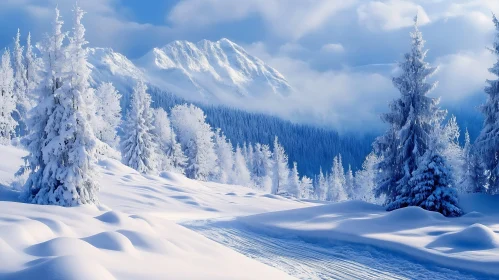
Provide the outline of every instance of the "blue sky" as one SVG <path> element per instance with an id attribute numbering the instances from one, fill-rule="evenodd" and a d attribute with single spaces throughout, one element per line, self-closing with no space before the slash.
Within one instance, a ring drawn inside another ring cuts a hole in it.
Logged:
<path id="1" fill-rule="evenodd" d="M 164 45 L 173 40 L 197 41 L 203 39 L 217 40 L 224 37 L 236 42 L 284 74 L 300 95 L 293 103 L 300 104 L 300 112 L 296 113 L 296 108 L 289 112 L 289 118 L 330 125 L 346 130 L 380 126 L 378 114 L 387 109 L 387 103 L 397 95 L 391 84 L 390 78 L 396 74 L 396 63 L 409 48 L 409 33 L 415 13 L 419 15 L 422 30 L 430 50 L 428 60 L 441 68 L 434 78 L 439 81 L 439 86 L 433 94 L 441 97 L 444 106 L 466 110 L 474 110 L 470 104 L 478 104 L 486 96 L 481 92 L 486 79 L 490 77 L 486 70 L 495 62 L 495 57 L 486 49 L 494 39 L 494 29 L 491 19 L 492 12 L 499 12 L 499 1 L 495 0 L 241 0 L 146 0 L 79 0 L 80 5 L 88 12 L 85 21 L 91 46 L 111 47 L 131 58 L 138 58 L 152 48 Z M 70 12 L 74 0 L 2 0 L 0 4 L 0 42 L 7 47 L 18 26 L 25 32 L 31 30 L 37 40 L 48 30 L 53 8 L 58 4 L 66 20 L 70 22 Z"/>

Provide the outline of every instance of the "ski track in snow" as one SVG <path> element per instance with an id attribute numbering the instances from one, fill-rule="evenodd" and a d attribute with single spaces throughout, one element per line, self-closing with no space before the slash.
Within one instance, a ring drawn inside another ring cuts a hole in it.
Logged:
<path id="1" fill-rule="evenodd" d="M 221 222 L 200 221 L 184 222 L 182 225 L 240 253 L 263 263 L 281 270 L 292 276 L 302 279 L 393 279 L 490 279 L 486 276 L 479 276 L 444 268 L 429 264 L 418 263 L 388 252 L 384 252 L 374 247 L 340 242 L 326 245 L 307 243 L 297 239 L 289 238 L 276 238 L 254 232 L 235 221 Z"/>

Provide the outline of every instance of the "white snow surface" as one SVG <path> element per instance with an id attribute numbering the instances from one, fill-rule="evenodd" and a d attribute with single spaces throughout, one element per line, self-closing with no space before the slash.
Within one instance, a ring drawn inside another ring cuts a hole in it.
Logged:
<path id="1" fill-rule="evenodd" d="M 496 278 L 499 274 L 499 196 L 469 195 L 461 197 L 461 205 L 467 214 L 459 218 L 446 218 L 439 214 L 412 207 L 389 212 L 378 206 L 358 201 L 321 205 L 313 202 L 299 201 L 271 195 L 246 187 L 194 181 L 173 173 L 164 173 L 160 176 L 144 176 L 114 160 L 100 161 L 100 206 L 82 206 L 69 208 L 26 204 L 18 201 L 19 193 L 11 189 L 15 172 L 22 163 L 23 150 L 13 147 L 0 146 L 0 240 L 0 279 L 290 279 L 294 277 L 304 279 L 409 279 L 429 277 L 433 279 L 474 279 L 485 274 Z M 223 226 L 210 226 L 211 221 L 220 221 Z M 437 265 L 442 268 L 433 269 L 428 264 Z"/>
<path id="2" fill-rule="evenodd" d="M 94 48 L 89 51 L 89 63 L 93 65 L 93 79 L 96 83 L 103 82 L 113 82 L 120 91 L 131 88 L 135 83 L 134 79 L 141 79 L 160 89 L 172 92 L 189 100 L 205 102 L 212 104 L 238 105 L 242 106 L 249 100 L 264 100 L 268 98 L 284 98 L 294 91 L 284 76 L 258 58 L 249 54 L 240 46 L 225 38 L 218 41 L 203 40 L 196 43 L 185 41 L 175 41 L 160 48 L 155 48 L 140 58 L 133 61 L 109 48 Z"/>
<path id="3" fill-rule="evenodd" d="M 197 182 L 176 174 L 166 174 L 162 177 L 144 176 L 114 160 L 105 160 L 100 163 L 101 206 L 82 206 L 70 208 L 25 204 L 18 201 L 19 194 L 8 187 L 15 179 L 13 175 L 22 162 L 23 151 L 13 147 L 0 146 L 1 159 L 0 165 L 0 208 L 0 279 L 295 279 L 282 271 L 260 263 L 221 245 L 177 224 L 175 221 L 251 214 L 310 206 L 310 203 L 269 196 L 249 188 Z"/>

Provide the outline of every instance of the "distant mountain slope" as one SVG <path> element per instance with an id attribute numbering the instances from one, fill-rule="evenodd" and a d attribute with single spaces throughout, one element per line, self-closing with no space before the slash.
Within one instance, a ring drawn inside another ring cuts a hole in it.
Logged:
<path id="1" fill-rule="evenodd" d="M 289 155 L 290 163 L 297 160 L 300 174 L 311 176 L 318 173 L 320 167 L 329 171 L 334 156 L 341 152 L 346 165 L 351 164 L 354 169 L 359 168 L 365 156 L 371 149 L 372 137 L 359 138 L 339 135 L 336 131 L 295 124 L 277 117 L 259 113 L 246 112 L 227 100 L 214 100 L 231 94 L 230 101 L 238 100 L 243 103 L 249 99 L 265 101 L 264 91 L 253 90 L 259 86 L 267 90 L 268 94 L 283 98 L 292 90 L 283 77 L 275 70 L 267 66 L 260 60 L 246 54 L 243 49 L 227 40 L 223 39 L 217 42 L 202 41 L 195 45 L 187 42 L 174 42 L 161 49 L 156 49 L 140 60 L 141 68 L 124 56 L 108 48 L 98 48 L 90 49 L 88 61 L 92 66 L 92 80 L 95 85 L 104 82 L 112 82 L 123 96 L 121 104 L 123 109 L 123 114 L 127 111 L 133 87 L 138 79 L 144 79 L 148 84 L 154 107 L 161 107 L 168 111 L 171 107 L 191 101 L 206 112 L 208 121 L 214 128 L 221 128 L 233 143 L 241 145 L 245 142 L 272 144 L 274 136 L 278 136 Z M 228 90 L 224 93 L 220 93 L 223 89 Z M 148 66 L 146 61 L 153 63 Z M 203 100 L 203 96 L 210 100 Z"/>
<path id="2" fill-rule="evenodd" d="M 135 62 L 146 71 L 152 83 L 169 90 L 180 93 L 183 97 L 200 101 L 207 101 L 219 103 L 232 103 L 243 98 L 257 98 L 271 95 L 284 97 L 290 94 L 292 88 L 283 76 L 276 70 L 268 66 L 261 60 L 248 54 L 243 48 L 227 39 L 222 39 L 215 42 L 203 40 L 195 44 L 187 41 L 175 41 L 161 48 L 156 48 Z"/>

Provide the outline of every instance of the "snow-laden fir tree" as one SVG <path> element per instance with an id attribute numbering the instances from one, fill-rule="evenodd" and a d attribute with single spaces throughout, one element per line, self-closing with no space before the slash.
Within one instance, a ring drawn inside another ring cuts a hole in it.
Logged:
<path id="1" fill-rule="evenodd" d="M 492 50 L 498 59 L 489 71 L 491 73 L 496 77 L 492 80 L 487 80 L 488 85 L 485 89 L 485 93 L 488 95 L 486 103 L 481 108 L 482 113 L 484 116 L 484 123 L 481 132 L 475 142 L 475 150 L 476 154 L 482 161 L 485 169 L 484 172 L 489 174 L 487 182 L 488 190 L 491 193 L 495 193 L 499 192 L 499 136 L 499 79 L 499 21 L 494 14 L 493 18 L 493 22 L 495 26 L 495 41 Z"/>
<path id="2" fill-rule="evenodd" d="M 299 198 L 308 199 L 314 199 L 314 190 L 313 183 L 312 179 L 306 176 L 303 176 L 300 181 L 300 194 Z"/>
<path id="3" fill-rule="evenodd" d="M 115 88 L 112 83 L 101 83 L 95 93 L 96 98 L 95 107 L 95 111 L 96 115 L 93 119 L 94 125 L 93 123 L 94 132 L 98 139 L 112 147 L 117 149 L 119 142 L 119 138 L 117 132 L 117 130 L 121 122 L 121 109 L 120 102 L 121 96 Z"/>
<path id="4" fill-rule="evenodd" d="M 288 194 L 294 197 L 300 198 L 300 181 L 298 169 L 297 164 L 296 162 L 293 162 L 293 166 L 290 172 L 289 177 L 287 192 Z"/>
<path id="5" fill-rule="evenodd" d="M 458 199 L 457 192 L 454 186 L 455 183 L 452 176 L 452 171 L 444 156 L 442 154 L 447 148 L 449 140 L 441 136 L 445 133 L 444 129 L 436 127 L 431 137 L 429 146 L 419 163 L 418 169 L 413 172 L 413 175 L 409 181 L 410 189 L 410 194 L 401 200 L 402 205 L 418 206 L 426 210 L 439 212 L 446 216 L 453 217 L 461 216 L 462 212 L 458 205 Z"/>
<path id="6" fill-rule="evenodd" d="M 72 35 L 66 51 L 67 56 L 62 58 L 57 61 L 64 64 L 62 68 L 66 70 L 58 80 L 56 85 L 51 85 L 55 90 L 53 94 L 54 103 L 49 113 L 45 131 L 47 135 L 42 145 L 42 159 L 44 163 L 42 171 L 43 175 L 37 185 L 31 185 L 39 174 L 36 169 L 32 169 L 34 180 L 28 180 L 29 194 L 28 198 L 32 203 L 43 204 L 54 204 L 64 206 L 71 206 L 89 203 L 93 204 L 98 203 L 97 194 L 99 187 L 95 179 L 96 174 L 95 170 L 96 160 L 95 149 L 97 140 L 93 133 L 88 117 L 91 113 L 87 106 L 88 100 L 94 93 L 90 86 L 90 76 L 91 72 L 87 62 L 87 52 L 84 47 L 87 43 L 85 39 L 85 29 L 81 22 L 84 13 L 77 5 L 74 9 L 74 17 Z M 49 56 L 55 54 L 49 49 Z M 56 23 L 59 18 L 56 11 Z M 57 88 L 57 84 L 63 85 Z"/>
<path id="7" fill-rule="evenodd" d="M 463 150 L 463 155 L 464 159 L 461 173 L 463 173 L 462 180 L 457 188 L 460 193 L 484 193 L 487 191 L 488 175 L 485 168 L 481 158 L 474 151 L 473 147 L 471 143 L 470 136 L 466 129 L 465 138 L 465 144 Z"/>
<path id="8" fill-rule="evenodd" d="M 355 181 L 351 165 L 349 165 L 346 173 L 345 174 L 345 185 L 344 189 L 349 200 L 354 199 L 355 195 Z"/>
<path id="9" fill-rule="evenodd" d="M 147 87 L 143 81 L 138 81 L 133 90 L 129 111 L 127 113 L 123 129 L 124 133 L 121 143 L 122 160 L 124 164 L 142 173 L 151 173 L 156 171 L 157 163 L 157 141 L 155 138 L 153 120 L 154 122 L 153 110 L 151 107 L 151 98 L 147 91 Z"/>
<path id="10" fill-rule="evenodd" d="M 253 169 L 254 153 L 254 151 L 253 144 L 250 142 L 247 147 L 247 155 L 245 155 L 245 157 L 248 169 L 250 170 L 250 173 Z M 253 173 L 252 176 L 253 177 Z M 251 179 L 253 180 L 253 178 Z"/>
<path id="11" fill-rule="evenodd" d="M 184 169 L 187 159 L 183 153 L 180 145 L 176 139 L 176 135 L 172 127 L 166 111 L 162 108 L 154 109 L 154 133 L 158 142 L 158 154 L 157 159 L 158 169 L 161 171 L 170 171 L 182 174 L 184 173 Z"/>
<path id="12" fill-rule="evenodd" d="M 280 144 L 276 136 L 274 140 L 273 151 L 273 167 L 272 172 L 273 176 L 272 180 L 273 180 L 271 192 L 273 194 L 280 194 L 285 192 L 288 185 L 289 176 L 288 157 L 284 149 Z"/>
<path id="13" fill-rule="evenodd" d="M 376 179 L 379 172 L 378 165 L 380 160 L 377 155 L 372 151 L 366 158 L 362 166 L 362 169 L 357 171 L 355 175 L 355 194 L 354 199 L 365 201 L 371 203 L 379 204 L 383 202 L 383 198 L 376 198 L 374 194 L 375 189 L 376 185 Z"/>
<path id="14" fill-rule="evenodd" d="M 221 130 L 217 128 L 215 136 L 215 150 L 217 155 L 217 159 L 218 173 L 215 177 L 215 180 L 221 183 L 226 184 L 232 182 L 234 179 L 233 171 L 234 159 L 234 154 L 233 147 L 230 141 L 226 137 Z"/>
<path id="15" fill-rule="evenodd" d="M 325 176 L 321 166 L 320 171 L 317 180 L 316 196 L 318 200 L 323 200 L 323 201 L 327 200 L 328 186 L 327 177 Z"/>
<path id="16" fill-rule="evenodd" d="M 235 184 L 248 187 L 253 185 L 251 181 L 251 176 L 250 172 L 247 167 L 246 161 L 243 155 L 242 150 L 238 145 L 236 148 L 236 150 L 234 155 L 233 182 Z"/>
<path id="17" fill-rule="evenodd" d="M 462 169 L 464 162 L 464 156 L 463 149 L 459 143 L 460 131 L 459 127 L 457 123 L 456 117 L 452 115 L 447 122 L 442 131 L 441 137 L 445 144 L 445 146 L 442 152 L 442 155 L 445 159 L 451 170 L 451 176 L 453 176 L 453 182 L 462 182 L 464 173 Z"/>
<path id="18" fill-rule="evenodd" d="M 327 200 L 329 201 L 338 202 L 347 200 L 347 194 L 345 191 L 346 180 L 341 155 L 337 155 L 333 160 L 333 164 L 332 168 L 331 173 L 328 180 L 328 185 Z"/>
<path id="19" fill-rule="evenodd" d="M 11 59 L 9 51 L 5 50 L 3 54 L 1 59 L 0 80 L 0 144 L 5 145 L 10 144 L 11 139 L 15 134 L 15 129 L 17 126 L 17 122 L 14 118 L 13 115 L 16 109 L 16 101 L 14 93 L 14 73 L 11 64 Z"/>
<path id="20" fill-rule="evenodd" d="M 26 134 L 26 121 L 28 112 L 31 108 L 31 103 L 28 96 L 28 86 L 27 73 L 24 56 L 24 49 L 21 45 L 20 39 L 21 37 L 19 28 L 17 34 L 14 40 L 13 58 L 14 80 L 14 94 L 16 103 L 15 118 L 18 123 L 18 127 L 16 128 L 16 132 L 17 136 L 22 136 Z"/>
<path id="21" fill-rule="evenodd" d="M 265 144 L 256 143 L 254 148 L 253 165 L 252 163 L 253 169 L 251 172 L 254 178 L 255 185 L 259 188 L 266 191 L 270 191 L 272 187 L 272 172 L 273 166 L 272 157 L 272 153 L 269 146 Z"/>
<path id="22" fill-rule="evenodd" d="M 42 63 L 41 59 L 37 57 L 33 49 L 31 41 L 31 33 L 28 33 L 26 44 L 25 63 L 26 74 L 27 88 L 27 96 L 29 101 L 31 102 L 30 107 L 31 108 L 33 107 L 35 102 L 38 97 L 35 93 L 38 86 L 41 80 L 40 73 L 42 67 Z"/>
<path id="23" fill-rule="evenodd" d="M 40 77 L 39 85 L 35 88 L 30 88 L 33 90 L 32 95 L 36 97 L 37 101 L 36 105 L 31 112 L 27 122 L 28 134 L 22 140 L 23 145 L 25 146 L 29 153 L 24 159 L 26 163 L 18 172 L 18 174 L 30 173 L 25 185 L 25 191 L 24 196 L 27 201 L 36 203 L 45 201 L 36 199 L 43 188 L 51 187 L 59 183 L 53 177 L 48 166 L 47 154 L 50 152 L 47 147 L 47 145 L 51 139 L 57 136 L 55 132 L 49 126 L 49 119 L 54 112 L 58 101 L 56 97 L 63 83 L 63 79 L 66 72 L 64 68 L 67 64 L 65 60 L 65 49 L 63 45 L 66 34 L 62 32 L 63 21 L 60 16 L 59 10 L 56 7 L 52 27 L 51 35 L 47 35 L 39 46 L 39 49 L 42 56 L 42 62 L 43 68 L 40 76 L 35 71 L 39 70 L 35 65 L 35 57 L 31 54 L 29 44 L 26 56 L 33 58 L 31 67 L 27 66 L 28 73 L 28 77 Z M 32 79 L 29 87 L 35 86 Z"/>
<path id="24" fill-rule="evenodd" d="M 439 100 L 426 96 L 437 84 L 425 81 L 437 70 L 424 61 L 428 52 L 424 49 L 424 42 L 422 34 L 419 30 L 416 17 L 414 30 L 411 34 L 412 42 L 412 50 L 406 54 L 403 61 L 398 64 L 402 73 L 393 79 L 393 84 L 399 91 L 401 96 L 390 104 L 390 112 L 382 116 L 383 121 L 389 125 L 388 131 L 382 136 L 377 138 L 374 144 L 375 149 L 382 157 L 379 166 L 382 172 L 378 173 L 378 183 L 376 191 L 377 195 L 386 195 L 387 210 L 391 210 L 407 206 L 406 201 L 411 192 L 410 187 L 408 183 L 417 167 L 420 160 L 428 148 L 429 138 L 435 122 L 439 122 L 446 113 L 438 108 Z"/>
<path id="25" fill-rule="evenodd" d="M 177 133 L 178 138 L 187 159 L 185 171 L 186 176 L 193 179 L 205 181 L 211 179 L 216 176 L 217 158 L 214 148 L 214 138 L 215 134 L 212 130 L 210 125 L 206 123 L 206 116 L 201 109 L 193 105 L 184 105 L 176 105 L 171 111 L 171 121 L 174 128 Z"/>

